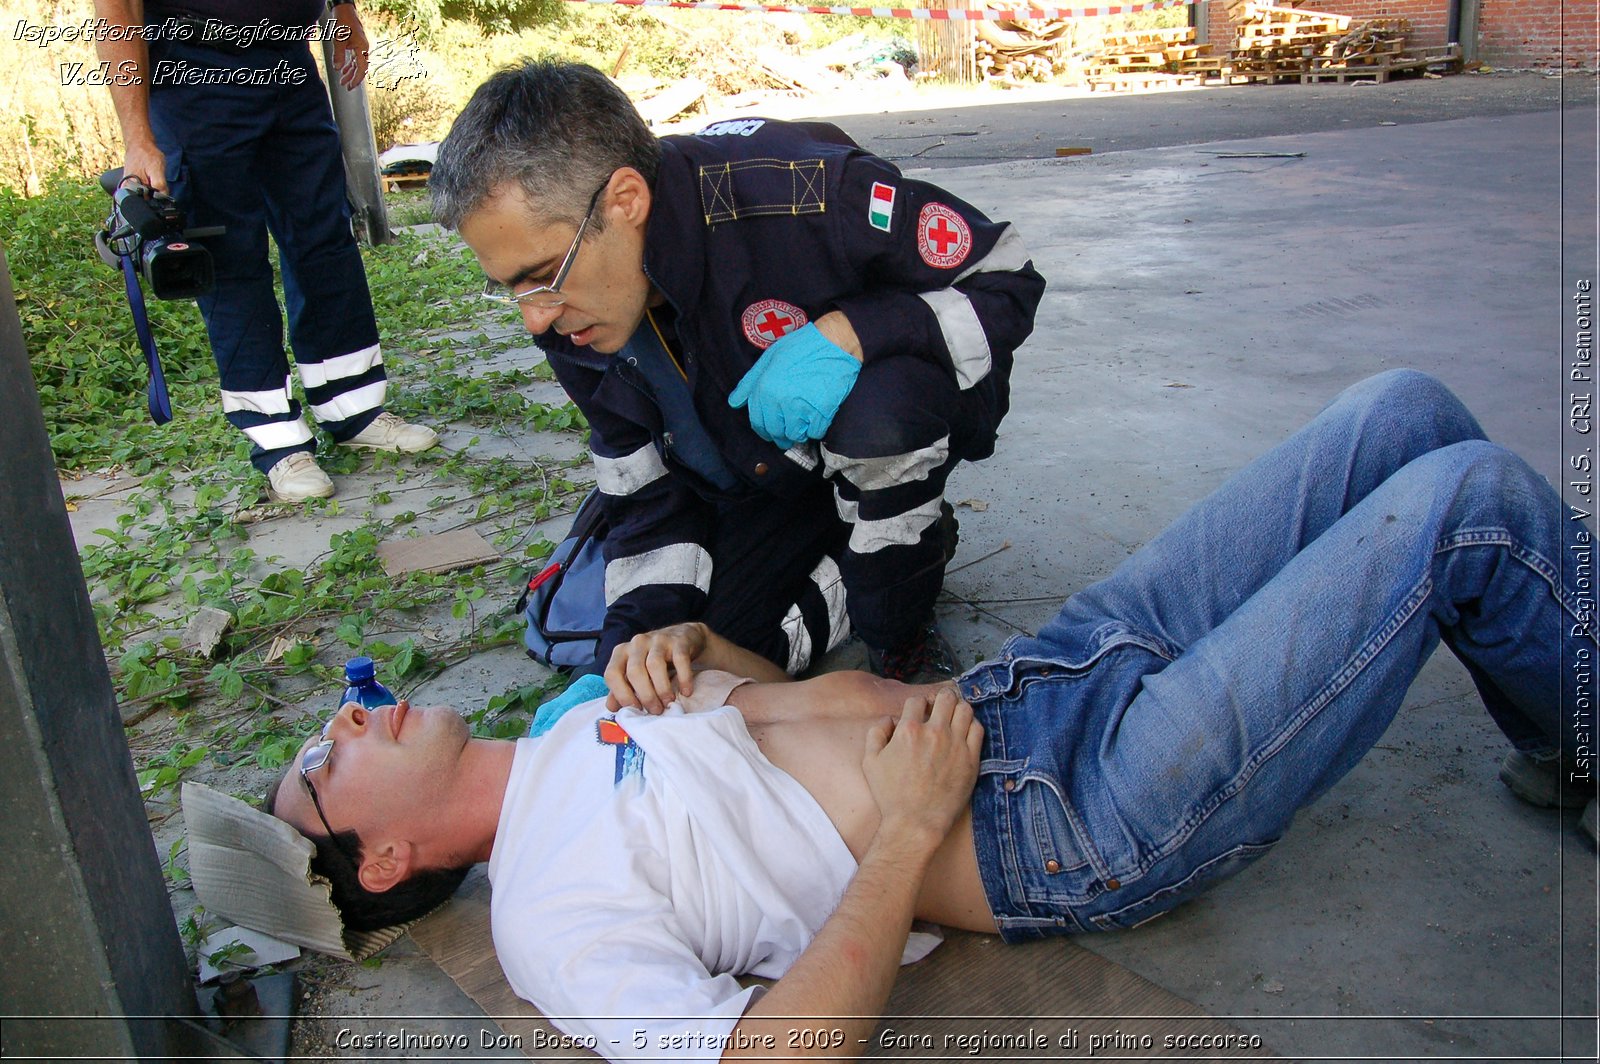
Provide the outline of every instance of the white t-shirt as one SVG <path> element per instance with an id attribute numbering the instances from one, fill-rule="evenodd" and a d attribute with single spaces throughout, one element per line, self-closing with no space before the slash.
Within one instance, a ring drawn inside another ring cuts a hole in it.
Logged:
<path id="1" fill-rule="evenodd" d="M 676 702 L 658 717 L 631 710 L 608 714 L 602 699 L 573 708 L 542 737 L 519 740 L 489 865 L 492 933 L 498 957 L 513 990 L 542 1010 L 559 1029 L 608 1058 L 716 1059 L 757 988 L 741 989 L 735 974 L 781 978 L 834 909 L 856 869 L 854 858 L 824 812 L 798 782 L 765 759 L 733 706 L 688 713 Z M 901 962 L 918 959 L 937 945 L 937 938 L 914 934 Z"/>

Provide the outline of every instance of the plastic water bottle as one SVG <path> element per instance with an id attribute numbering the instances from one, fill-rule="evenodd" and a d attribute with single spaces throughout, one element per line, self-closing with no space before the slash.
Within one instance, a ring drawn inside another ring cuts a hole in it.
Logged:
<path id="1" fill-rule="evenodd" d="M 371 711 L 383 706 L 391 706 L 397 704 L 397 699 L 386 687 L 376 680 L 374 662 L 370 657 L 362 656 L 348 660 L 345 671 L 347 684 L 339 705 L 354 702 Z"/>

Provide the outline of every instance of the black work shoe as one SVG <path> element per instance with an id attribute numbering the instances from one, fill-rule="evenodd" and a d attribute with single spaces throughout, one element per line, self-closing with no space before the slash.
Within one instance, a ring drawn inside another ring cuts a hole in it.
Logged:
<path id="1" fill-rule="evenodd" d="M 910 640 L 896 647 L 885 650 L 867 646 L 868 669 L 875 675 L 910 684 L 935 683 L 951 679 L 958 672 L 955 653 L 943 635 L 935 618 L 930 617 L 916 632 Z"/>

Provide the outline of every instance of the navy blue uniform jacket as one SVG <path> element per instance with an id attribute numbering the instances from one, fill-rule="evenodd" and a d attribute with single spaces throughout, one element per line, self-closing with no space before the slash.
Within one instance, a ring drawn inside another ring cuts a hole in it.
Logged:
<path id="1" fill-rule="evenodd" d="M 860 339 L 866 362 L 906 355 L 933 361 L 990 407 L 996 425 L 1006 410 L 1013 351 L 1028 336 L 1044 285 L 1014 230 L 932 185 L 904 178 L 892 164 L 861 149 L 830 124 L 750 119 L 718 123 L 693 136 L 666 136 L 646 236 L 644 272 L 676 313 L 677 349 L 700 421 L 736 482 L 732 494 L 791 494 L 815 485 L 821 474 L 815 443 L 784 451 L 753 433 L 745 410 L 728 407 L 727 396 L 775 338 L 835 309 L 846 315 Z M 627 357 L 578 348 L 550 329 L 538 339 L 564 389 L 589 420 L 599 483 L 613 530 L 606 544 L 608 613 L 599 661 L 635 633 L 700 616 L 711 579 L 710 537 L 718 498 L 728 498 L 677 456 L 651 387 Z"/>

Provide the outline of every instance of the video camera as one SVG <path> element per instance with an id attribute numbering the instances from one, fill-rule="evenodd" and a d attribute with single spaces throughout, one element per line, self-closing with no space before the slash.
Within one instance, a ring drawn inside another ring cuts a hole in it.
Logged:
<path id="1" fill-rule="evenodd" d="M 186 228 L 183 215 L 171 197 L 151 190 L 135 179 L 123 184 L 124 168 L 113 169 L 100 176 L 100 185 L 113 199 L 113 210 L 100 231 L 95 232 L 94 243 L 102 260 L 123 274 L 127 300 L 148 372 L 147 401 L 151 416 L 156 425 L 166 424 L 172 417 L 170 398 L 146 310 L 143 289 L 164 300 L 197 298 L 211 289 L 214 282 L 214 268 L 209 250 L 191 240 L 224 234 L 225 227 Z"/>
<path id="2" fill-rule="evenodd" d="M 224 226 L 186 228 L 182 211 L 170 197 L 148 188 L 135 178 L 124 184 L 122 167 L 101 174 L 100 185 L 115 201 L 111 214 L 93 240 L 102 260 L 119 270 L 121 256 L 130 257 L 147 290 L 157 298 L 167 300 L 194 298 L 210 290 L 215 280 L 211 253 L 202 245 L 190 241 L 223 234 Z"/>

